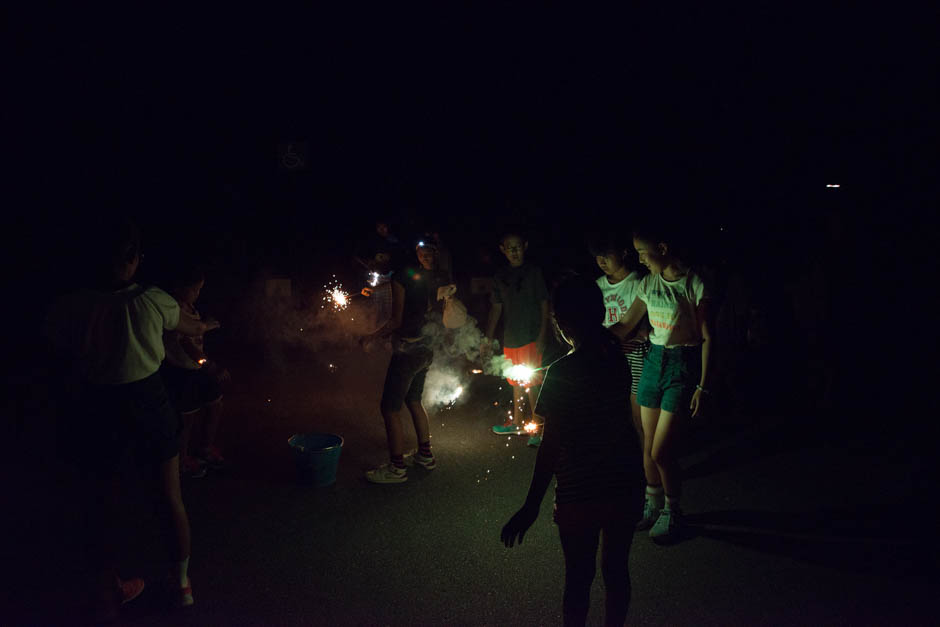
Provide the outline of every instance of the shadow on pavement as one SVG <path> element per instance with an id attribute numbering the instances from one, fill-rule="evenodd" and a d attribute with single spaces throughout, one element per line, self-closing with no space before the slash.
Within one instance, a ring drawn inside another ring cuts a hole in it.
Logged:
<path id="1" fill-rule="evenodd" d="M 718 445 L 705 453 L 699 453 L 689 452 L 695 460 L 687 467 L 683 467 L 683 477 L 687 480 L 712 475 L 747 463 L 808 446 L 810 442 L 805 435 L 805 431 L 797 426 L 783 420 L 753 433 L 750 437 L 742 434 L 726 445 Z"/>
<path id="2" fill-rule="evenodd" d="M 715 511 L 687 515 L 685 531 L 688 537 L 705 537 L 732 543 L 770 554 L 787 557 L 840 570 L 885 576 L 893 579 L 924 576 L 934 571 L 937 561 L 937 548 L 932 535 L 933 530 L 926 525 L 903 527 L 910 524 L 896 506 L 869 505 L 846 509 L 791 513 L 744 510 Z"/>

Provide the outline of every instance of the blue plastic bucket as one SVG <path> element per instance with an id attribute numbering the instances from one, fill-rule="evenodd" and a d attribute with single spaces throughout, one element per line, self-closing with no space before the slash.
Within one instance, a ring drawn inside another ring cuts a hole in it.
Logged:
<path id="1" fill-rule="evenodd" d="M 337 470 L 341 451 L 344 441 L 342 437 L 335 434 L 309 433 L 307 434 L 297 434 L 288 439 L 288 443 L 294 455 L 298 476 L 298 481 L 303 484 L 324 487 L 335 483 Z"/>

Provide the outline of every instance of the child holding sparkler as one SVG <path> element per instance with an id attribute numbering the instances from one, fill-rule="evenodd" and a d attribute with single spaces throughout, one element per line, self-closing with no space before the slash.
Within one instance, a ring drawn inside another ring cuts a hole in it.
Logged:
<path id="1" fill-rule="evenodd" d="M 639 283 L 636 299 L 624 317 L 610 329 L 621 339 L 627 338 L 642 321 L 647 318 L 652 329 L 650 350 L 646 356 L 638 393 L 643 431 L 643 455 L 647 486 L 643 517 L 637 528 L 648 529 L 652 540 L 663 542 L 677 539 L 681 525 L 681 511 L 679 507 L 682 486 L 678 458 L 678 442 L 685 417 L 700 415 L 710 392 L 712 344 L 712 315 L 709 295 L 700 277 L 684 264 L 671 240 L 654 226 L 634 231 L 634 245 L 641 263 L 650 269 L 650 274 Z"/>
<path id="2" fill-rule="evenodd" d="M 446 298 L 453 298 L 457 287 L 446 283 L 448 276 L 436 270 L 436 250 L 432 243 L 421 241 L 416 248 L 419 267 L 409 266 L 395 272 L 392 281 L 393 307 L 392 319 L 378 334 L 383 335 L 394 334 L 394 350 L 386 375 L 380 407 L 385 424 L 391 461 L 365 473 L 368 481 L 382 484 L 407 482 L 407 464 L 415 464 L 432 471 L 436 466 L 436 460 L 431 450 L 428 414 L 422 403 L 425 379 L 433 358 L 433 352 L 427 337 L 422 336 L 422 329 L 427 321 L 427 314 L 435 306 L 440 287 Z M 411 415 L 419 449 L 412 455 L 404 456 L 404 436 L 401 422 L 403 405 L 407 407 Z"/>
<path id="3" fill-rule="evenodd" d="M 588 244 L 589 251 L 593 255 L 598 266 L 604 274 L 596 280 L 601 290 L 606 309 L 603 327 L 609 327 L 615 324 L 625 315 L 635 299 L 638 285 L 642 277 L 640 273 L 630 268 L 626 260 L 631 257 L 632 247 L 615 234 L 609 232 L 592 236 Z M 621 341 L 622 350 L 631 368 L 631 413 L 637 433 L 642 437 L 641 411 L 637 400 L 638 384 L 641 377 L 644 357 L 649 348 L 649 325 L 643 322 L 637 326 L 631 337 Z"/>
<path id="4" fill-rule="evenodd" d="M 553 475 L 556 483 L 553 521 L 557 524 L 565 560 L 564 625 L 584 625 L 589 610 L 591 585 L 595 575 L 597 546 L 601 538 L 602 572 L 606 590 L 605 625 L 622 625 L 626 619 L 631 591 L 628 563 L 634 525 L 641 515 L 640 499 L 643 489 L 641 456 L 636 432 L 628 417 L 630 369 L 616 337 L 597 322 L 606 312 L 598 285 L 587 277 L 574 276 L 563 280 L 553 292 L 552 307 L 557 336 L 573 350 L 549 366 L 535 412 L 543 427 L 543 440 L 537 455 L 531 484 L 523 507 L 503 527 L 500 538 L 508 548 L 520 542 L 539 515 L 541 503 Z"/>
<path id="5" fill-rule="evenodd" d="M 46 331 L 53 347 L 70 370 L 63 378 L 77 382 L 76 408 L 80 415 L 63 422 L 63 442 L 69 443 L 64 451 L 79 468 L 87 490 L 87 562 L 97 571 L 89 583 L 97 589 L 93 594 L 97 619 L 114 618 L 117 605 L 140 593 L 142 580 L 117 581 L 112 528 L 117 518 L 115 481 L 123 455 L 132 448 L 139 466 L 153 483 L 165 527 L 166 539 L 173 563 L 170 581 L 177 605 L 194 604 L 188 570 L 191 545 L 189 520 L 180 493 L 178 440 L 180 418 L 170 403 L 158 369 L 164 357 L 163 330 L 176 330 L 190 336 L 199 336 L 219 326 L 215 321 L 204 322 L 180 316 L 179 304 L 169 295 L 158 288 L 141 286 L 132 281 L 142 258 L 139 229 L 127 220 L 99 225 L 100 242 L 88 250 L 99 251 L 103 284 L 66 297 L 48 315 Z"/>
<path id="6" fill-rule="evenodd" d="M 222 414 L 222 386 L 230 382 L 231 378 L 228 370 L 206 355 L 202 336 L 188 336 L 176 330 L 164 331 L 165 361 L 160 370 L 172 402 L 182 416 L 183 424 L 180 439 L 180 469 L 182 474 L 194 478 L 205 477 L 207 467 L 218 471 L 226 462 L 215 443 Z M 188 268 L 174 279 L 171 293 L 180 305 L 180 316 L 200 321 L 200 315 L 195 305 L 205 281 L 205 275 L 201 268 L 193 266 Z M 200 414 L 204 414 L 202 422 L 203 439 L 198 456 L 190 456 L 190 436 L 193 426 Z"/>
<path id="7" fill-rule="evenodd" d="M 512 377 L 506 378 L 513 389 L 513 417 L 504 423 L 491 427 L 495 434 L 518 434 L 531 419 L 533 407 L 538 396 L 542 375 L 540 369 L 548 328 L 548 294 L 541 268 L 524 261 L 528 243 L 519 233 L 509 231 L 500 240 L 500 250 L 508 260 L 509 266 L 499 270 L 494 277 L 491 305 L 484 342 L 481 346 L 481 358 L 485 361 L 490 355 L 492 348 L 491 342 L 498 322 L 504 311 L 504 356 L 515 366 L 523 366 L 535 372 L 525 380 Z M 541 438 L 533 432 L 528 442 L 530 446 L 538 446 Z M 527 415 L 523 416 L 522 405 L 528 400 Z"/>

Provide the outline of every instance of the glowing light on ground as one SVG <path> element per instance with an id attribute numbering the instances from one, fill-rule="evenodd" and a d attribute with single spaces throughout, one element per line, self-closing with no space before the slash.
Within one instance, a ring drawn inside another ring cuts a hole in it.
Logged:
<path id="1" fill-rule="evenodd" d="M 475 369 L 471 370 L 472 375 L 473 374 L 482 374 L 483 372 L 482 370 L 478 369 Z"/>

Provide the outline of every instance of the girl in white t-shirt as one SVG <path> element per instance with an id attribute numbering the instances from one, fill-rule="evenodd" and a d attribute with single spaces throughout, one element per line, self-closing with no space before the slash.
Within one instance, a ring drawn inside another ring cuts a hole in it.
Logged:
<path id="1" fill-rule="evenodd" d="M 650 529 L 650 537 L 658 542 L 677 539 L 681 521 L 679 505 L 681 479 L 678 461 L 678 443 L 683 417 L 699 415 L 709 391 L 708 383 L 714 374 L 710 367 L 712 326 L 709 295 L 700 277 L 681 261 L 668 237 L 652 229 L 634 231 L 634 245 L 641 263 L 650 269 L 650 274 L 638 283 L 637 297 L 624 317 L 610 329 L 620 338 L 627 337 L 642 320 L 647 319 L 652 328 L 650 350 L 646 357 L 638 391 L 643 432 L 644 468 L 648 484 L 643 518 L 637 529 Z"/>
<path id="2" fill-rule="evenodd" d="M 608 328 L 617 323 L 625 315 L 636 298 L 638 286 L 643 276 L 639 271 L 631 269 L 628 261 L 632 256 L 632 244 L 614 234 L 607 233 L 590 238 L 588 244 L 589 251 L 604 274 L 595 280 L 602 293 L 605 309 L 604 327 Z M 638 386 L 642 373 L 644 359 L 649 347 L 649 325 L 644 321 L 636 327 L 632 335 L 621 341 L 622 350 L 630 366 L 631 376 L 631 413 L 634 425 L 642 443 L 642 428 L 640 407 L 637 401 Z"/>

